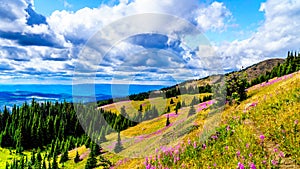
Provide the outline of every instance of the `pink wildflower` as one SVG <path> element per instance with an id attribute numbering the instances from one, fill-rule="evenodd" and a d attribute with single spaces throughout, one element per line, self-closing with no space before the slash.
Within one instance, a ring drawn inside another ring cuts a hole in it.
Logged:
<path id="1" fill-rule="evenodd" d="M 260 135 L 260 138 L 263 142 L 265 138 L 265 136 L 264 135 Z"/>
<path id="2" fill-rule="evenodd" d="M 251 168 L 249 169 L 256 169 L 256 167 L 254 163 L 250 163 L 249 167 Z"/>
<path id="3" fill-rule="evenodd" d="M 219 137 L 215 135 L 214 135 L 210 137 L 213 139 L 217 139 Z"/>
<path id="4" fill-rule="evenodd" d="M 245 169 L 244 165 L 240 162 L 238 162 L 238 166 L 237 169 Z"/>
<path id="5" fill-rule="evenodd" d="M 230 126 L 228 125 L 226 128 L 227 132 L 228 131 L 230 130 Z"/>
<path id="6" fill-rule="evenodd" d="M 272 165 L 276 166 L 278 163 L 276 160 L 271 160 Z"/>
<path id="7" fill-rule="evenodd" d="M 252 157 L 254 155 L 251 153 L 250 152 L 249 157 Z"/>
<path id="8" fill-rule="evenodd" d="M 246 148 L 249 148 L 249 143 L 247 143 L 246 146 Z"/>
<path id="9" fill-rule="evenodd" d="M 282 158 L 285 156 L 283 152 L 281 151 L 280 150 L 279 157 Z"/>

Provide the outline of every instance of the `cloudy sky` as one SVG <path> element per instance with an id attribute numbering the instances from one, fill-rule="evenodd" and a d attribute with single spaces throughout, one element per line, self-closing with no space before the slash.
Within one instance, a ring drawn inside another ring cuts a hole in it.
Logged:
<path id="1" fill-rule="evenodd" d="M 127 83 L 170 84 L 189 79 L 203 77 L 213 73 L 226 72 L 239 69 L 269 58 L 285 58 L 288 50 L 299 50 L 300 21 L 300 0 L 254 0 L 234 1 L 166 0 L 76 0 L 0 0 L 0 84 L 32 83 L 53 84 L 72 84 L 74 80 L 78 83 L 94 82 L 99 83 Z"/>

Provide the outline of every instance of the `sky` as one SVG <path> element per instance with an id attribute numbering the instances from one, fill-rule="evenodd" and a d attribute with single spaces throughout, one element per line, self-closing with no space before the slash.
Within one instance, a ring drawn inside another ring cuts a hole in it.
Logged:
<path id="1" fill-rule="evenodd" d="M 288 50 L 299 50 L 300 21 L 300 1 L 294 0 L 225 0 L 221 1 L 207 0 L 203 1 L 195 0 L 102 0 L 1 0 L 0 8 L 0 84 L 61 84 L 84 83 L 125 83 L 148 84 L 163 84 L 168 85 L 217 73 L 224 73 L 240 69 L 270 58 L 285 58 Z"/>

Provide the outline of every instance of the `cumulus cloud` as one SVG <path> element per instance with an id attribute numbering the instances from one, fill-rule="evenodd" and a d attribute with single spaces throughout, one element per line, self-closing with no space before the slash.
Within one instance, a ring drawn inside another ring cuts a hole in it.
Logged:
<path id="1" fill-rule="evenodd" d="M 223 43 L 219 46 L 211 46 L 207 40 L 201 36 L 197 37 L 192 27 L 197 27 L 201 32 L 224 32 L 234 17 L 228 8 L 221 2 L 213 2 L 209 4 L 202 4 L 196 0 L 183 1 L 177 0 L 162 1 L 158 0 L 138 0 L 132 1 L 122 0 L 116 5 L 101 5 L 97 8 L 84 8 L 74 12 L 64 10 L 53 12 L 48 18 L 35 12 L 33 0 L 3 0 L 0 4 L 0 44 L 0 69 L 3 70 L 1 78 L 12 76 L 20 78 L 23 74 L 27 79 L 30 75 L 57 78 L 71 78 L 73 74 L 86 77 L 97 71 L 96 76 L 110 81 L 114 76 L 129 80 L 128 74 L 134 76 L 138 80 L 163 80 L 176 79 L 185 80 L 186 77 L 205 76 L 209 74 L 214 70 L 223 69 L 232 70 L 250 65 L 264 59 L 274 57 L 284 57 L 287 50 L 298 49 L 300 29 L 298 29 L 300 16 L 300 1 L 292 0 L 284 1 L 272 0 L 262 3 L 257 11 L 264 12 L 265 19 L 251 37 L 247 39 Z M 126 24 L 109 25 L 115 21 L 127 17 L 147 13 L 155 13 L 166 14 L 186 20 L 192 25 L 185 24 L 179 18 L 176 25 L 166 17 L 157 17 L 155 22 L 149 22 L 156 17 L 141 17 Z M 96 43 L 85 51 L 81 50 L 89 39 L 97 33 L 106 35 L 100 36 Z M 115 47 L 101 60 L 97 60 L 97 52 L 106 51 L 111 46 Z M 83 59 L 79 57 L 81 51 L 90 54 Z M 109 28 L 109 26 L 114 27 L 111 31 L 102 31 Z M 133 27 L 136 22 L 143 23 L 139 26 Z M 188 32 L 188 36 L 181 36 L 184 32 Z M 77 68 L 83 72 L 72 72 Z M 69 6 L 66 0 L 65 6 Z M 153 32 L 149 30 L 158 30 Z"/>
<path id="2" fill-rule="evenodd" d="M 299 41 L 300 29 L 297 29 L 300 25 L 298 21 L 300 18 L 300 1 L 292 0 L 283 1 L 277 0 L 269 0 L 266 2 L 261 4 L 259 11 L 264 12 L 265 16 L 265 19 L 263 23 L 251 37 L 247 39 L 239 41 L 234 41 L 230 43 L 224 44 L 218 47 L 218 51 L 220 51 L 224 58 L 230 58 L 226 60 L 232 68 L 239 68 L 249 66 L 253 64 L 268 58 L 272 58 L 285 57 L 288 50 L 295 50 L 299 49 Z"/>
<path id="3" fill-rule="evenodd" d="M 145 13 L 159 13 L 177 16 L 188 20 L 193 23 L 197 24 L 202 30 L 215 29 L 222 30 L 225 26 L 226 19 L 231 15 L 229 11 L 223 3 L 215 2 L 208 6 L 200 6 L 199 2 L 195 0 L 184 1 L 180 0 L 161 1 L 159 0 L 138 0 L 129 3 L 126 1 L 122 1 L 117 5 L 111 7 L 104 5 L 98 8 L 84 8 L 77 11 L 75 13 L 66 11 L 55 11 L 47 20 L 52 30 L 65 36 L 69 40 L 74 42 L 79 41 L 86 40 L 102 28 L 112 22 L 127 16 Z"/>
<path id="4" fill-rule="evenodd" d="M 217 2 L 213 2 L 211 5 L 206 8 L 201 8 L 196 11 L 196 17 L 195 19 L 200 28 L 201 28 L 205 31 L 209 30 L 213 30 L 213 31 L 226 29 L 226 23 L 229 22 L 230 18 L 232 14 L 231 13 L 226 7 L 223 3 Z"/>

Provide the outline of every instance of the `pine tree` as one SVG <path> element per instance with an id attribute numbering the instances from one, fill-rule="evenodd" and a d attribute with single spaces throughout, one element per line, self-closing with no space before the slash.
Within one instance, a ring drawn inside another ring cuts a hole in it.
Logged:
<path id="1" fill-rule="evenodd" d="M 128 114 L 126 113 L 125 106 L 122 106 L 120 112 L 120 113 L 123 117 L 128 118 Z"/>
<path id="2" fill-rule="evenodd" d="M 59 169 L 57 161 L 57 156 L 58 155 L 54 154 L 52 164 L 52 169 Z"/>
<path id="3" fill-rule="evenodd" d="M 167 109 L 167 113 L 171 112 L 170 111 L 170 107 L 168 105 Z"/>
<path id="4" fill-rule="evenodd" d="M 47 169 L 46 164 L 46 159 L 44 159 L 42 163 L 42 169 Z"/>
<path id="5" fill-rule="evenodd" d="M 118 131 L 118 139 L 114 149 L 115 152 L 118 153 L 122 151 L 123 147 L 121 143 L 120 131 L 119 133 Z"/>
<path id="6" fill-rule="evenodd" d="M 143 107 L 141 103 L 138 111 L 142 112 L 143 111 Z"/>
<path id="7" fill-rule="evenodd" d="M 181 105 L 183 106 L 181 107 L 186 107 L 185 101 L 183 101 Z"/>
<path id="8" fill-rule="evenodd" d="M 61 156 L 59 163 L 63 163 L 67 161 L 68 161 L 68 150 L 66 149 Z"/>
<path id="9" fill-rule="evenodd" d="M 96 156 L 100 154 L 100 151 L 101 147 L 96 143 L 94 143 L 93 148 L 93 152 Z"/>
<path id="10" fill-rule="evenodd" d="M 85 169 L 91 169 L 95 167 L 96 167 L 97 163 L 97 160 L 94 153 L 93 146 L 91 148 L 91 153 L 90 151 L 89 157 L 85 166 Z"/>
<path id="11" fill-rule="evenodd" d="M 189 116 L 196 114 L 196 111 L 193 105 L 192 107 L 191 105 L 188 115 Z"/>
<path id="12" fill-rule="evenodd" d="M 170 124 L 169 115 L 167 115 L 166 127 L 167 126 L 171 125 Z"/>
<path id="13" fill-rule="evenodd" d="M 247 97 L 246 89 L 247 83 L 246 76 L 239 73 L 234 73 L 227 77 L 226 83 L 227 91 L 227 99 L 231 102 L 234 100 L 238 103 L 246 99 Z M 261 82 L 265 81 L 265 76 L 261 75 L 259 78 L 260 83 Z"/>
<path id="14" fill-rule="evenodd" d="M 172 98 L 170 101 L 170 104 L 174 104 L 174 102 Z"/>
<path id="15" fill-rule="evenodd" d="M 74 159 L 75 164 L 76 163 L 80 161 L 80 157 L 78 153 L 78 151 L 76 151 L 76 155 Z"/>

